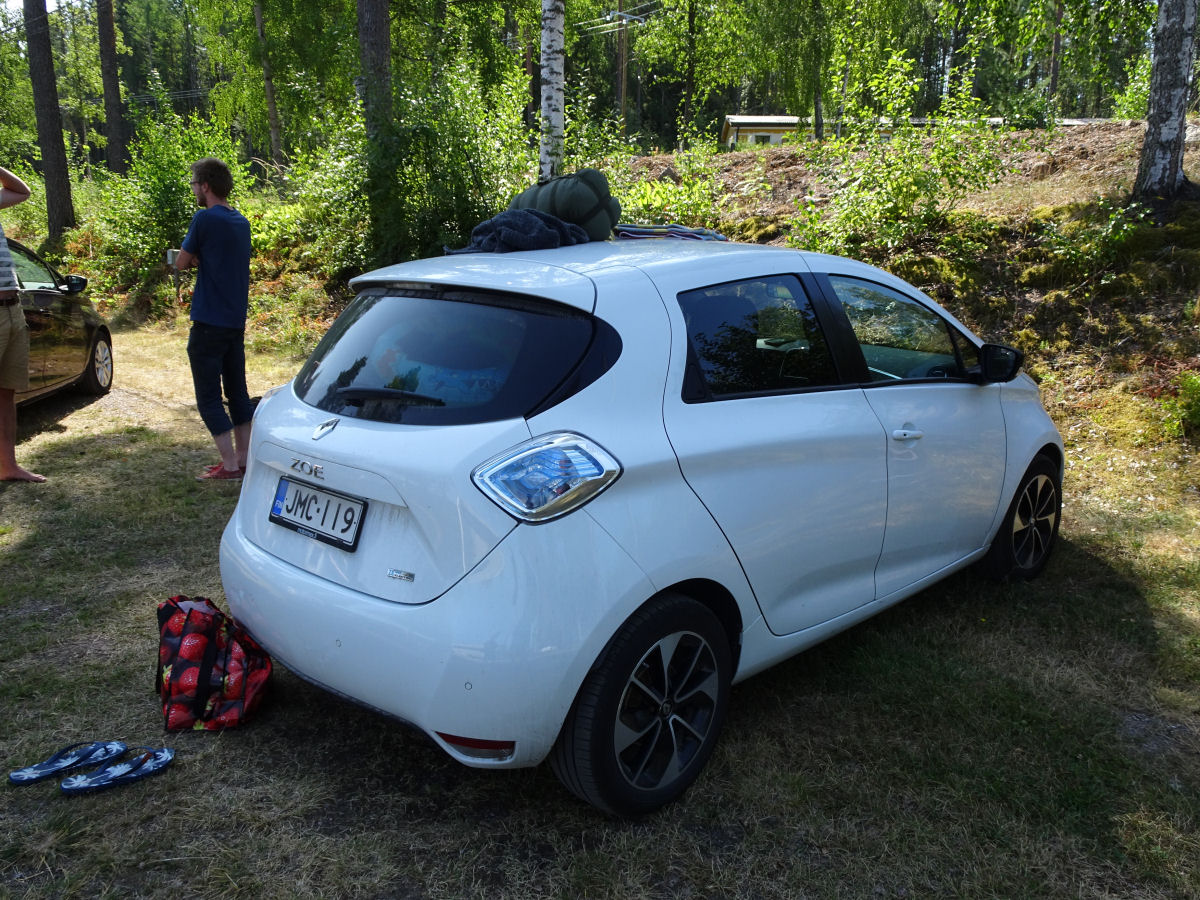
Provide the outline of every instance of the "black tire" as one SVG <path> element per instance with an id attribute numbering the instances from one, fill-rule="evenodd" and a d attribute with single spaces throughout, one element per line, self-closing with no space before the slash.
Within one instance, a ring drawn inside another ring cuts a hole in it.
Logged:
<path id="1" fill-rule="evenodd" d="M 1021 481 L 1005 518 L 984 561 L 984 569 L 990 577 L 999 581 L 1032 579 L 1042 571 L 1054 547 L 1061 519 L 1061 480 L 1058 466 L 1045 456 L 1039 455 L 1033 461 Z"/>
<path id="2" fill-rule="evenodd" d="M 107 333 L 101 332 L 96 335 L 89 352 L 88 364 L 79 381 L 80 388 L 87 393 L 95 395 L 104 395 L 111 389 L 114 372 L 114 365 L 111 340 Z"/>
<path id="3" fill-rule="evenodd" d="M 624 817 L 649 813 L 677 799 L 694 782 L 713 751 L 725 718 L 732 675 L 732 656 L 728 636 L 716 616 L 704 605 L 682 595 L 664 594 L 635 613 L 612 638 L 586 678 L 567 717 L 550 759 L 554 772 L 570 791 L 603 811 Z"/>

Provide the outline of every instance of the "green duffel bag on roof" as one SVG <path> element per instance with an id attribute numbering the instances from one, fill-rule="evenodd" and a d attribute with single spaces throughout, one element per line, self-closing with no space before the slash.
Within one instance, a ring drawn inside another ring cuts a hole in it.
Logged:
<path id="1" fill-rule="evenodd" d="M 621 209 L 619 201 L 611 195 L 607 178 L 602 172 L 592 168 L 584 168 L 575 173 L 556 177 L 546 182 L 529 187 L 516 196 L 507 207 L 511 210 L 535 209 L 582 227 L 593 241 L 607 239 L 620 219 Z"/>

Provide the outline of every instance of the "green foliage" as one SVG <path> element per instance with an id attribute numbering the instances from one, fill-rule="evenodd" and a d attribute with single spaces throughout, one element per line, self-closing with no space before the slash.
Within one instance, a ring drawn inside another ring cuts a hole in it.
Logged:
<path id="1" fill-rule="evenodd" d="M 2 212 L 4 228 L 7 236 L 17 238 L 33 246 L 37 245 L 46 234 L 47 226 L 47 216 L 44 180 L 20 161 L 14 161 L 5 167 L 10 169 L 30 187 L 31 195 L 27 200 Z"/>
<path id="2" fill-rule="evenodd" d="M 5 86 L 0 92 L 0 145 L 7 159 L 4 166 L 16 172 L 17 160 L 33 161 L 41 156 L 37 150 L 32 87 L 28 65 L 24 53 L 24 31 L 20 14 L 14 6 L 3 4 L 0 8 L 0 83 Z"/>
<path id="3" fill-rule="evenodd" d="M 322 259 L 329 274 L 345 274 L 371 267 L 439 253 L 444 245 L 463 245 L 474 225 L 500 211 L 532 179 L 533 159 L 521 121 L 522 101 L 514 72 L 495 91 L 485 91 L 476 75 L 465 64 L 444 69 L 437 93 L 429 97 L 413 92 L 401 97 L 399 126 L 373 144 L 368 140 L 359 109 L 346 109 L 325 146 L 299 156 L 287 177 L 295 204 L 265 213 L 267 219 L 286 215 L 287 223 L 266 223 L 266 232 L 294 250 Z"/>
<path id="4" fill-rule="evenodd" d="M 1161 402 L 1166 414 L 1165 426 L 1168 434 L 1175 437 L 1200 438 L 1200 372 L 1188 370 L 1181 373 L 1175 380 L 1176 395 L 1164 397 Z"/>
<path id="5" fill-rule="evenodd" d="M 366 142 L 365 129 L 359 110 L 348 110 L 343 114 L 339 126 L 333 129 L 330 140 L 322 147 L 299 155 L 285 179 L 295 193 L 294 203 L 265 215 L 264 244 L 275 249 L 289 249 L 303 253 L 315 261 L 323 260 L 330 271 L 362 268 L 369 258 L 368 235 L 368 212 L 364 188 L 366 180 Z"/>
<path id="6" fill-rule="evenodd" d="M 105 246 L 102 254 L 116 258 L 120 277 L 127 281 L 139 281 L 162 267 L 165 249 L 180 246 L 196 206 L 189 182 L 190 163 L 207 156 L 219 157 L 230 166 L 234 176 L 235 192 L 230 198 L 235 201 L 239 187 L 247 184 L 249 177 L 246 166 L 239 164 L 235 145 L 229 133 L 209 120 L 194 116 L 185 119 L 176 115 L 164 104 L 158 113 L 142 119 L 130 148 L 131 160 L 127 177 L 113 176 L 103 185 L 103 205 L 100 211 L 101 234 Z"/>
<path id="7" fill-rule="evenodd" d="M 1148 52 L 1131 61 L 1129 68 L 1125 89 L 1116 94 L 1113 103 L 1113 116 L 1117 118 L 1134 119 L 1145 118 L 1148 110 L 1152 61 L 1151 56 Z"/>
<path id="8" fill-rule="evenodd" d="M 995 104 L 995 111 L 1000 114 L 1007 126 L 1018 129 L 1046 129 L 1055 127 L 1058 119 L 1054 101 L 1045 90 L 1038 89 L 1023 91 L 1002 97 Z"/>
<path id="9" fill-rule="evenodd" d="M 911 122 L 920 85 L 912 63 L 898 53 L 868 82 L 873 104 L 852 104 L 845 136 L 817 147 L 814 161 L 821 176 L 835 189 L 823 212 L 812 200 L 802 201 L 792 224 L 791 245 L 834 253 L 850 253 L 862 248 L 892 249 L 937 225 L 963 196 L 996 183 L 1005 170 L 1002 154 L 1005 135 L 987 125 L 981 104 L 971 96 L 966 85 L 945 99 L 941 108 L 924 129 Z"/>
<path id="10" fill-rule="evenodd" d="M 1042 248 L 1059 283 L 1071 281 L 1104 283 L 1111 276 L 1114 266 L 1122 259 L 1125 247 L 1133 240 L 1146 216 L 1146 210 L 1137 204 L 1124 205 L 1107 198 L 1101 198 L 1067 220 L 1052 219 L 1045 223 L 1042 234 Z"/>
<path id="11" fill-rule="evenodd" d="M 726 200 L 725 191 L 714 171 L 715 143 L 693 140 L 688 149 L 675 154 L 673 168 L 655 180 L 638 181 L 623 187 L 623 191 L 618 196 L 622 204 L 622 217 L 625 221 L 643 224 L 666 224 L 675 223 L 693 227 L 718 228 Z"/>

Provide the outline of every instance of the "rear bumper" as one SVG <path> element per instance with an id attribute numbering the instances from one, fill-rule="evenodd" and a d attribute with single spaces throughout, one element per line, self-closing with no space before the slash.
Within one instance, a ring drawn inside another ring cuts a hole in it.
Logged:
<path id="1" fill-rule="evenodd" d="M 462 763 L 479 767 L 515 767 L 537 765 L 551 749 L 584 676 L 618 626 L 653 593 L 653 587 L 625 552 L 582 510 L 550 525 L 517 527 L 492 553 L 438 599 L 420 606 L 400 605 L 341 587 L 271 556 L 248 541 L 233 516 L 221 540 L 221 573 L 227 600 L 234 615 L 273 655 L 304 678 L 415 725 Z M 437 732 L 475 739 L 516 742 L 514 755 L 501 761 L 467 757 L 438 737 Z"/>

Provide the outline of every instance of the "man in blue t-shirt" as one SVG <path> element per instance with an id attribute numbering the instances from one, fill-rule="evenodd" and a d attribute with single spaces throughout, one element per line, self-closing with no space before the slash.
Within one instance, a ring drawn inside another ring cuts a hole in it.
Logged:
<path id="1" fill-rule="evenodd" d="M 252 416 L 245 371 L 244 331 L 248 307 L 249 269 L 251 242 L 249 222 L 227 203 L 233 185 L 231 171 L 222 161 L 209 157 L 192 164 L 191 187 L 201 210 L 195 213 L 174 265 L 179 269 L 199 267 L 191 303 L 191 326 L 188 348 L 198 410 L 217 447 L 222 460 L 199 475 L 197 480 L 234 480 L 242 478 L 246 464 Z M 222 399 L 222 387 L 229 406 L 227 413 Z"/>

